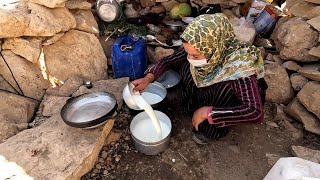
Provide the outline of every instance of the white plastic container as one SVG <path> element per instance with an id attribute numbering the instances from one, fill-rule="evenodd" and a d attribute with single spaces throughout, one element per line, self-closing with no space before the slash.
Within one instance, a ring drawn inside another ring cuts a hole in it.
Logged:
<path id="1" fill-rule="evenodd" d="M 264 180 L 313 180 L 320 179 L 320 164 L 319 164 L 299 158 L 295 157 L 290 157 L 286 158 L 280 158 L 265 177 Z"/>
<path id="2" fill-rule="evenodd" d="M 264 8 L 265 6 L 271 4 L 273 0 L 253 0 L 250 8 L 246 18 L 247 21 L 252 22 L 257 18 L 260 13 Z"/>

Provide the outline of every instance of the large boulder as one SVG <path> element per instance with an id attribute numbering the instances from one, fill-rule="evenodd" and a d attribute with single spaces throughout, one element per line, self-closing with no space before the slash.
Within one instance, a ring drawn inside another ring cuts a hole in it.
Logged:
<path id="1" fill-rule="evenodd" d="M 27 60 L 33 63 L 36 63 L 39 59 L 42 47 L 41 45 L 42 41 L 42 39 L 41 38 L 31 37 L 26 37 L 22 38 L 18 37 L 20 38 L 11 38 L 5 39 L 4 43 L 2 46 L 3 49 L 7 49 L 10 50 L 16 54 L 23 57 Z"/>
<path id="2" fill-rule="evenodd" d="M 320 70 L 319 72 L 320 67 L 320 63 L 316 63 L 318 64 L 307 64 L 303 66 L 303 67 L 299 69 L 298 73 L 306 77 L 307 78 L 317 81 L 320 81 Z"/>
<path id="3" fill-rule="evenodd" d="M 65 7 L 55 8 L 50 8 L 40 5 L 29 2 L 24 8 L 20 8 L 17 6 L 16 8 L 8 10 L 0 10 L 0 38 L 16 37 L 23 36 L 52 36 L 60 32 L 64 32 L 76 27 L 76 22 L 72 14 Z"/>
<path id="4" fill-rule="evenodd" d="M 293 60 L 297 61 L 306 62 L 317 61 L 319 58 L 309 55 L 309 50 L 317 44 L 317 40 L 319 36 L 317 31 L 313 30 L 309 24 L 305 20 L 301 18 L 295 17 L 296 18 L 286 19 L 278 22 L 272 35 L 272 39 L 273 39 L 275 43 L 277 48 L 280 52 L 281 58 L 285 60 Z"/>
<path id="5" fill-rule="evenodd" d="M 297 74 L 292 74 L 290 77 L 290 79 L 292 86 L 295 91 L 299 91 L 308 83 L 308 79 L 301 75 L 296 73 Z"/>
<path id="6" fill-rule="evenodd" d="M 85 0 L 67 0 L 65 4 L 65 6 L 69 9 L 91 9 L 91 5 L 92 7 L 91 3 L 90 3 Z"/>
<path id="7" fill-rule="evenodd" d="M 35 110 L 37 103 L 31 100 L 18 95 L 12 93 L 2 92 L 0 90 L 0 100 L 1 104 L 0 109 L 0 143 L 4 141 L 8 138 L 16 134 L 20 131 L 26 128 L 28 124 L 31 120 L 35 111 Z"/>
<path id="8" fill-rule="evenodd" d="M 296 72 L 302 67 L 300 66 L 295 62 L 293 61 L 287 61 L 283 63 L 282 66 L 283 67 L 287 69 L 287 70 L 296 71 Z"/>
<path id="9" fill-rule="evenodd" d="M 297 96 L 299 100 L 308 110 L 314 114 L 320 119 L 320 82 L 312 81 L 306 84 L 298 94 Z"/>
<path id="10" fill-rule="evenodd" d="M 55 114 L 59 114 L 62 108 L 61 104 L 64 105 L 69 98 L 70 97 L 64 97 L 48 95 L 45 95 L 44 99 L 43 100 L 40 105 L 40 109 L 42 109 L 42 113 L 41 115 L 46 117 L 50 117 Z"/>
<path id="11" fill-rule="evenodd" d="M 91 11 L 89 10 L 71 10 L 72 14 L 73 14 L 76 21 L 76 29 L 86 32 L 98 35 L 99 33 L 98 25 Z"/>
<path id="12" fill-rule="evenodd" d="M 4 50 L 2 53 L 12 72 L 21 89 L 26 96 L 40 100 L 41 100 L 44 94 L 45 90 L 45 89 L 49 88 L 49 82 L 43 78 L 42 74 L 39 68 L 32 63 L 8 50 Z M 19 91 L 19 88 L 14 79 L 6 64 L 4 62 L 2 58 L 0 56 L 0 75 L 2 75 L 15 89 Z"/>
<path id="13" fill-rule="evenodd" d="M 320 5 L 320 1 L 318 0 L 305 0 L 306 2 L 310 2 L 311 3 Z"/>
<path id="14" fill-rule="evenodd" d="M 63 37 L 65 33 L 63 32 L 56 34 L 53 36 L 47 37 L 47 38 L 43 40 L 42 45 L 46 46 L 49 45 L 53 44 L 58 41 Z"/>
<path id="15" fill-rule="evenodd" d="M 88 89 L 85 85 L 80 87 L 72 96 L 74 97 L 77 96 L 87 93 L 92 92 L 108 92 L 112 94 L 116 97 L 118 105 L 118 109 L 120 109 L 122 105 L 123 101 L 123 98 L 122 93 L 125 87 L 129 81 L 129 78 L 118 78 L 118 79 L 100 80 L 102 81 L 93 82 L 92 84 L 92 88 L 90 89 Z"/>
<path id="16" fill-rule="evenodd" d="M 293 118 L 298 121 L 302 123 L 303 123 L 305 129 L 310 132 L 320 135 L 320 121 L 316 116 L 311 113 L 301 104 L 297 98 L 295 98 L 291 103 L 284 108 L 284 111 Z"/>
<path id="17" fill-rule="evenodd" d="M 41 5 L 45 6 L 50 8 L 63 7 L 65 6 L 65 2 L 68 0 L 28 0 L 31 2 Z"/>
<path id="18" fill-rule="evenodd" d="M 92 34 L 76 30 L 71 30 L 66 33 L 61 39 L 52 45 L 44 46 L 44 51 L 47 68 L 49 74 L 56 78 L 60 80 L 65 81 L 72 76 L 79 76 L 86 80 L 96 81 L 107 78 L 107 60 L 100 43 L 96 37 Z"/>
<path id="19" fill-rule="evenodd" d="M 304 2 L 297 3 L 290 8 L 289 11 L 291 13 L 295 16 L 304 18 L 309 19 L 311 19 L 315 17 L 320 16 L 320 6 L 318 6 L 315 4 L 303 1 Z"/>
<path id="20" fill-rule="evenodd" d="M 286 71 L 284 67 L 274 64 L 268 64 L 266 65 L 265 66 L 265 80 L 268 85 L 268 88 L 266 92 L 266 101 L 270 102 L 287 104 L 292 100 L 294 96 L 294 92 L 291 86 L 290 80 Z"/>
<path id="21" fill-rule="evenodd" d="M 179 2 L 175 0 L 170 0 L 166 2 L 163 2 L 161 3 L 164 7 L 166 10 L 166 11 L 170 11 L 175 5 L 179 4 Z M 146 0 L 148 1 L 150 0 Z"/>
<path id="22" fill-rule="evenodd" d="M 293 146 L 291 147 L 293 155 L 300 158 L 317 163 L 320 163 L 320 152 L 319 150 L 315 150 L 300 146 Z"/>
<path id="23" fill-rule="evenodd" d="M 154 6 L 156 4 L 156 0 L 140 0 L 140 3 L 143 8 L 150 7 Z"/>
<path id="24" fill-rule="evenodd" d="M 14 162 L 24 169 L 27 174 L 35 179 L 54 179 L 58 180 L 67 179 L 79 179 L 92 169 L 98 159 L 99 152 L 104 144 L 106 138 L 113 126 L 115 120 L 109 120 L 104 126 L 90 130 L 86 130 L 70 127 L 64 123 L 59 114 L 55 114 L 37 127 L 23 131 L 12 137 L 0 145 L 0 154 L 10 162 Z M 1 176 L 5 175 L 5 179 L 10 179 L 21 172 L 11 171 L 4 172 L 3 169 L 6 169 L 11 164 L 5 163 L 4 165 L 0 166 Z"/>

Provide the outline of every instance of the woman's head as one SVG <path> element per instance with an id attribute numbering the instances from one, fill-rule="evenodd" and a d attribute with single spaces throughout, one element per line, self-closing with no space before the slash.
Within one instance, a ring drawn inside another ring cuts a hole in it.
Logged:
<path id="1" fill-rule="evenodd" d="M 216 62 L 220 57 L 226 48 L 226 40 L 235 38 L 232 27 L 227 17 L 220 13 L 216 13 L 218 14 L 208 15 L 210 14 L 198 16 L 195 20 L 190 23 L 181 36 L 185 43 L 183 45 L 185 49 L 188 54 L 188 58 L 191 60 L 198 60 L 207 59 L 211 63 Z"/>

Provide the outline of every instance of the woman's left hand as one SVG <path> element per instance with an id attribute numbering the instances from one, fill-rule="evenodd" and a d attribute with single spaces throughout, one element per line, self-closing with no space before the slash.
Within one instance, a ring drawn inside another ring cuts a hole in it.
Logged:
<path id="1" fill-rule="evenodd" d="M 198 132 L 198 127 L 200 123 L 201 123 L 205 120 L 207 119 L 207 115 L 209 107 L 205 106 L 206 107 L 202 107 L 195 111 L 193 115 L 192 122 L 193 125 Z"/>

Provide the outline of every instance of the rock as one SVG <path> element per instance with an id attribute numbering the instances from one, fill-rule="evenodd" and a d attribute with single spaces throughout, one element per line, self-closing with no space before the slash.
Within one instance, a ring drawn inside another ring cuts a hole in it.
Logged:
<path id="1" fill-rule="evenodd" d="M 1 18 L 0 27 L 0 38 L 16 37 L 23 36 L 52 36 L 57 33 L 64 31 L 67 31 L 72 28 L 75 28 L 76 23 L 71 13 L 65 8 L 56 8 L 52 9 L 39 5 L 33 3 L 29 3 L 26 7 L 21 8 L 17 7 L 14 9 L 3 11 L 5 10 L 0 10 L 0 20 Z"/>
<path id="2" fill-rule="evenodd" d="M 87 33 L 76 30 L 71 30 L 66 33 L 59 41 L 51 45 L 44 46 L 44 52 L 46 59 L 46 63 L 48 72 L 54 77 L 60 80 L 64 81 L 73 76 L 79 76 L 86 80 L 95 81 L 107 78 L 106 69 L 107 71 L 107 60 L 104 53 L 102 48 L 97 38 L 92 34 Z"/>
<path id="3" fill-rule="evenodd" d="M 166 11 L 170 11 L 175 5 L 179 4 L 179 2 L 175 0 L 171 0 L 167 2 L 162 2 L 161 4 L 163 5 L 166 10 Z"/>
<path id="4" fill-rule="evenodd" d="M 282 106 L 274 103 L 273 105 L 272 103 L 272 109 L 273 121 L 278 122 L 279 122 L 285 119 L 288 119 L 288 116 L 284 113 L 283 108 Z M 276 126 L 273 123 L 273 122 L 268 123 L 272 126 Z M 266 124 L 268 124 L 267 121 Z"/>
<path id="5" fill-rule="evenodd" d="M 43 100 L 40 106 L 41 108 L 42 106 L 42 115 L 46 117 L 50 117 L 55 114 L 59 114 L 61 110 L 62 106 L 59 105 L 64 104 L 65 104 L 69 97 L 62 97 L 58 96 L 46 95 Z"/>
<path id="6" fill-rule="evenodd" d="M 93 5 L 85 0 L 67 0 L 65 4 L 65 7 L 69 9 L 91 9 L 92 6 Z"/>
<path id="7" fill-rule="evenodd" d="M 274 61 L 273 56 L 271 53 L 268 53 L 266 57 L 266 60 L 270 61 Z"/>
<path id="8" fill-rule="evenodd" d="M 291 83 L 293 88 L 295 91 L 299 91 L 308 83 L 308 79 L 301 75 L 297 74 L 298 75 L 291 75 L 290 78 Z"/>
<path id="9" fill-rule="evenodd" d="M 284 124 L 283 124 L 286 129 L 290 132 L 293 140 L 296 141 L 303 138 L 304 136 L 303 131 L 299 129 L 298 129 L 291 124 L 287 119 L 285 119 L 283 120 Z"/>
<path id="10" fill-rule="evenodd" d="M 143 8 L 147 7 L 151 7 L 155 5 L 156 3 L 156 1 L 154 0 L 140 0 L 140 3 Z"/>
<path id="11" fill-rule="evenodd" d="M 53 44 L 58 41 L 63 37 L 65 33 L 63 32 L 59 33 L 54 35 L 55 36 L 48 37 L 43 41 L 42 45 L 44 45 L 44 46 Z"/>
<path id="12" fill-rule="evenodd" d="M 174 52 L 174 50 L 172 49 L 167 49 L 160 47 L 156 47 L 155 50 L 155 60 L 158 61 L 163 58 L 173 54 Z"/>
<path id="13" fill-rule="evenodd" d="M 291 84 L 287 73 L 285 69 L 285 68 L 275 64 L 267 64 L 269 65 L 265 65 L 265 80 L 268 85 L 268 88 L 266 92 L 266 101 L 271 102 L 282 104 L 281 103 L 287 104 L 292 100 L 294 96 L 294 92 L 291 86 Z"/>
<path id="14" fill-rule="evenodd" d="M 19 132 L 27 128 L 28 124 L 31 120 L 35 111 L 36 106 L 35 102 L 21 96 L 10 93 L 0 91 L 0 99 L 1 103 L 0 110 L 0 143 L 1 143 L 12 136 L 13 136 Z"/>
<path id="15" fill-rule="evenodd" d="M 66 80 L 66 81 L 63 85 L 53 88 L 51 88 L 47 89 L 46 93 L 49 95 L 58 96 L 62 96 L 66 97 L 71 96 L 74 92 L 78 90 L 79 87 L 83 85 L 83 79 L 81 77 L 77 76 L 73 76 Z"/>
<path id="16" fill-rule="evenodd" d="M 111 131 L 105 141 L 104 144 L 106 146 L 112 143 L 112 142 L 116 142 L 120 139 L 121 135 L 121 133 L 113 131 Z"/>
<path id="17" fill-rule="evenodd" d="M 18 128 L 15 124 L 7 122 L 6 123 L 0 122 L 0 143 L 2 143 L 9 138 L 15 135 L 20 132 Z"/>
<path id="18" fill-rule="evenodd" d="M 108 60 L 107 59 L 108 65 L 112 65 L 112 46 L 115 40 L 115 39 L 110 37 L 110 38 L 107 39 L 107 42 L 106 40 L 107 36 L 99 36 L 98 38 L 101 45 Z"/>
<path id="19" fill-rule="evenodd" d="M 239 40 L 247 43 L 251 45 L 253 44 L 256 35 L 256 31 L 252 23 L 248 22 L 243 18 L 239 19 L 237 18 L 235 18 L 230 21 L 232 25 L 233 29 L 237 39 L 239 39 Z"/>
<path id="20" fill-rule="evenodd" d="M 272 154 L 266 153 L 266 155 L 268 162 L 269 165 L 272 166 L 281 158 L 281 156 L 276 154 Z"/>
<path id="21" fill-rule="evenodd" d="M 198 12 L 202 7 L 206 7 L 209 5 L 205 4 L 202 0 L 190 0 L 191 7 L 196 8 Z"/>
<path id="22" fill-rule="evenodd" d="M 317 81 L 320 81 L 320 63 L 316 64 L 307 64 L 303 66 L 303 67 L 299 69 L 298 73 L 302 75 L 307 78 Z"/>
<path id="23" fill-rule="evenodd" d="M 15 90 L 2 76 L 0 72 L 0 89 L 5 90 L 9 92 L 17 93 L 19 92 Z"/>
<path id="24" fill-rule="evenodd" d="M 284 5 L 284 9 L 285 9 L 289 10 L 291 7 L 298 3 L 301 3 L 305 1 L 303 0 L 286 0 L 286 4 Z"/>
<path id="25" fill-rule="evenodd" d="M 277 123 L 270 121 L 266 121 L 266 124 L 271 127 L 275 128 L 279 128 L 279 125 L 278 127 Z"/>
<path id="26" fill-rule="evenodd" d="M 293 61 L 287 61 L 283 63 L 282 66 L 283 67 L 287 69 L 287 70 L 296 71 L 296 72 L 302 67 L 300 66 L 295 62 Z"/>
<path id="27" fill-rule="evenodd" d="M 261 55 L 264 60 L 266 57 L 266 51 L 264 47 L 256 47 L 261 51 Z"/>
<path id="28" fill-rule="evenodd" d="M 302 122 L 304 126 L 305 129 L 310 132 L 320 135 L 320 121 L 316 116 L 311 113 L 301 104 L 297 98 L 295 98 L 291 103 L 284 108 L 284 111 L 292 117 L 298 121 Z"/>
<path id="29" fill-rule="evenodd" d="M 273 57 L 272 58 L 277 65 L 282 65 L 284 62 L 285 61 L 281 59 L 280 55 L 273 55 Z"/>
<path id="30" fill-rule="evenodd" d="M 286 18 L 281 18 L 277 24 L 275 29 L 271 37 L 274 41 L 278 50 L 280 51 L 280 55 L 282 59 L 287 60 L 293 60 L 297 61 L 306 62 L 316 61 L 319 59 L 308 54 L 309 50 L 317 44 L 318 34 L 315 30 L 313 30 L 309 24 L 301 18 L 296 17 L 290 19 L 286 21 Z M 285 19 L 282 22 L 281 19 Z M 296 35 L 299 34 L 299 36 Z"/>
<path id="31" fill-rule="evenodd" d="M 320 46 L 316 47 L 314 47 L 309 51 L 309 55 L 316 56 L 314 57 L 320 58 Z"/>
<path id="32" fill-rule="evenodd" d="M 318 0 L 306 0 L 304 1 L 309 2 L 315 4 L 320 4 L 320 1 Z"/>
<path id="33" fill-rule="evenodd" d="M 37 102 L 34 101 L 18 95 L 11 93 L 4 92 L 0 91 L 0 99 L 1 103 L 0 110 L 2 117 L 0 120 L 2 122 L 8 122 L 12 123 L 17 124 L 29 123 L 31 120 L 34 114 L 36 106 L 37 106 Z"/>
<path id="34" fill-rule="evenodd" d="M 25 29 L 27 28 L 30 21 L 30 19 L 26 12 L 22 11 L 17 8 L 10 10 L 0 10 L 0 20 L 1 18 L 0 25 L 0 38 L 5 38 L 16 37 L 24 35 Z"/>
<path id="35" fill-rule="evenodd" d="M 15 55 L 12 51 L 8 50 L 3 50 L 2 53 L 5 59 L 13 73 L 15 78 L 16 79 L 24 94 L 25 95 L 36 99 L 41 100 L 44 94 L 45 90 L 45 89 L 49 88 L 49 82 L 43 78 L 43 77 L 39 68 L 34 65 L 34 64 L 19 56 Z M 10 72 L 2 59 L 0 59 L 0 73 L 15 89 L 19 91 L 19 89 Z"/>
<path id="36" fill-rule="evenodd" d="M 25 36 L 52 36 L 56 34 L 57 33 L 64 32 L 76 27 L 76 22 L 73 16 L 68 10 L 68 9 L 64 7 L 51 9 L 43 6 L 31 3 L 28 3 L 28 8 L 29 8 L 31 12 L 28 16 L 30 19 L 30 21 L 28 25 L 23 34 Z"/>
<path id="37" fill-rule="evenodd" d="M 319 119 L 319 124 L 320 122 L 320 82 L 312 81 L 310 82 L 308 82 L 299 92 L 297 96 L 300 102 L 311 112 L 316 115 Z"/>
<path id="38" fill-rule="evenodd" d="M 317 30 L 320 31 L 320 16 L 318 16 L 316 17 L 311 19 L 306 22 L 309 24 Z"/>
<path id="39" fill-rule="evenodd" d="M 289 12 L 293 14 L 295 16 L 304 18 L 309 19 L 311 19 L 315 17 L 320 16 L 320 6 L 318 6 L 314 4 L 306 2 L 302 2 L 294 5 L 289 9 Z"/>
<path id="40" fill-rule="evenodd" d="M 76 21 L 76 29 L 90 33 L 98 35 L 99 33 L 98 25 L 91 11 L 89 10 L 71 10 L 72 14 L 73 14 Z"/>
<path id="41" fill-rule="evenodd" d="M 291 147 L 292 153 L 293 155 L 300 158 L 317 163 L 320 163 L 320 152 L 319 150 L 315 150 L 300 146 L 293 146 Z"/>
<path id="42" fill-rule="evenodd" d="M 160 4 L 161 5 L 154 6 L 151 8 L 150 13 L 153 13 L 158 14 L 166 12 L 166 10 L 164 6 Z"/>
<path id="43" fill-rule="evenodd" d="M 118 105 L 118 109 L 120 109 L 122 105 L 123 101 L 122 92 L 129 81 L 129 78 L 118 78 L 120 79 L 115 79 L 103 80 L 91 83 L 93 87 L 90 89 L 86 88 L 86 86 L 81 86 L 78 91 L 77 91 L 72 95 L 73 97 L 78 96 L 85 93 L 92 92 L 102 92 L 102 91 L 111 93 L 112 94 L 116 97 Z"/>
<path id="44" fill-rule="evenodd" d="M 85 174 L 93 168 L 106 138 L 113 126 L 114 120 L 110 120 L 102 127 L 89 130 L 84 130 L 68 126 L 64 123 L 59 114 L 55 114 L 39 126 L 34 128 L 23 131 L 15 136 L 10 138 L 0 145 L 0 154 L 5 157 L 8 161 L 17 163 L 20 167 L 24 169 L 27 174 L 35 179 L 79 179 Z M 8 178 L 14 176 L 18 172 L 13 171 L 5 177 Z M 10 164 L 5 164 L 4 167 L 6 167 Z"/>
<path id="45" fill-rule="evenodd" d="M 50 8 L 63 7 L 65 6 L 65 2 L 68 0 L 28 0 L 31 2 L 41 5 L 45 6 Z"/>
<path id="46" fill-rule="evenodd" d="M 18 55 L 23 57 L 29 61 L 33 63 L 36 63 L 39 59 L 42 47 L 41 45 L 42 41 L 42 39 L 41 38 L 25 37 L 27 38 L 11 38 L 5 39 L 4 43 L 2 46 L 3 49 L 11 50 L 14 53 Z"/>

